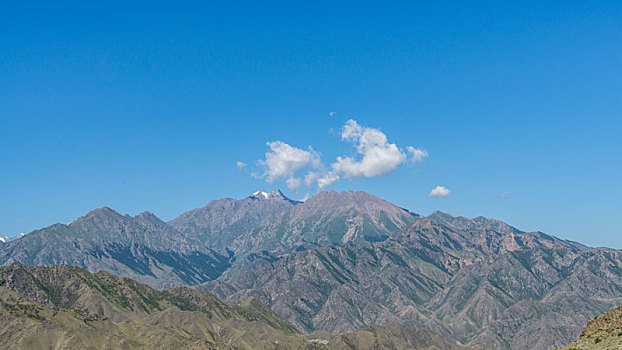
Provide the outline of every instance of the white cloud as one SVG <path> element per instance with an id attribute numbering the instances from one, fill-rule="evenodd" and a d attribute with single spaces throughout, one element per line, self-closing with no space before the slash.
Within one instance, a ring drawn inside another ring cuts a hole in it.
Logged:
<path id="1" fill-rule="evenodd" d="M 270 150 L 265 155 L 265 159 L 259 160 L 256 164 L 262 169 L 262 173 L 258 173 L 252 169 L 251 176 L 264 178 L 268 183 L 277 180 L 285 180 L 288 188 L 292 190 L 298 190 L 303 184 L 307 187 L 317 186 L 320 190 L 337 182 L 342 178 L 376 177 L 386 175 L 395 171 L 398 166 L 407 162 L 419 163 L 429 156 L 427 150 L 406 146 L 405 150 L 388 141 L 387 135 L 378 129 L 360 125 L 355 120 L 349 119 L 341 130 L 341 139 L 355 146 L 356 153 L 351 155 L 341 155 L 328 167 L 321 162 L 319 154 L 311 147 L 306 150 L 295 147 L 281 141 L 266 142 Z M 237 161 L 238 168 L 245 168 L 246 164 Z M 333 134 L 333 128 L 328 132 Z M 304 171 L 304 175 L 298 174 Z"/>
<path id="2" fill-rule="evenodd" d="M 429 196 L 432 197 L 444 197 L 449 195 L 450 193 L 451 195 L 451 190 L 443 186 L 436 186 L 435 188 L 430 191 Z"/>
<path id="3" fill-rule="evenodd" d="M 354 140 L 361 137 L 363 133 L 363 127 L 358 124 L 355 120 L 351 119 L 346 122 L 346 124 L 343 128 L 342 135 L 342 139 L 345 140 Z"/>
<path id="4" fill-rule="evenodd" d="M 237 161 L 236 164 L 237 168 L 241 170 L 242 169 L 248 165 L 240 161 Z"/>
<path id="5" fill-rule="evenodd" d="M 331 112 L 329 113 L 330 117 L 332 117 L 336 115 L 336 112 Z"/>
<path id="6" fill-rule="evenodd" d="M 327 172 L 317 179 L 318 187 L 320 189 L 322 189 L 326 187 L 331 185 L 339 180 L 339 175 L 333 172 Z"/>
<path id="7" fill-rule="evenodd" d="M 295 190 L 299 188 L 302 183 L 302 179 L 297 178 L 293 177 L 291 177 L 287 179 L 286 182 L 287 187 L 291 190 Z"/>
<path id="8" fill-rule="evenodd" d="M 259 165 L 263 167 L 265 171 L 263 175 L 267 177 L 267 182 L 272 182 L 277 179 L 284 178 L 292 178 L 295 172 L 309 165 L 313 167 L 318 167 L 321 165 L 319 156 L 310 146 L 308 151 L 294 147 L 281 141 L 267 142 L 267 144 L 271 150 L 265 154 L 265 160 L 259 160 Z"/>
<path id="9" fill-rule="evenodd" d="M 429 155 L 427 151 L 422 149 L 418 149 L 414 147 L 410 146 L 407 146 L 408 153 L 411 154 L 410 162 L 415 163 L 423 162 L 424 158 L 428 157 Z"/>
<path id="10" fill-rule="evenodd" d="M 348 178 L 383 176 L 393 172 L 401 164 L 407 159 L 406 154 L 395 144 L 389 143 L 386 135 L 377 129 L 360 126 L 355 120 L 348 120 L 342 131 L 342 139 L 354 143 L 357 151 L 360 156 L 358 160 L 353 157 L 337 157 L 337 161 L 331 165 L 335 172 L 342 173 Z"/>

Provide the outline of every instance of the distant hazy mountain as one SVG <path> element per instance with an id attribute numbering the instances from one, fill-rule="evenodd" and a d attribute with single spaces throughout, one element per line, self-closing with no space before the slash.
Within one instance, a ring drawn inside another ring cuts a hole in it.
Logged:
<path id="1" fill-rule="evenodd" d="M 255 299 L 250 298 L 232 307 L 221 302 L 211 294 L 184 287 L 158 291 L 129 279 L 116 277 L 105 272 L 91 273 L 75 267 L 61 265 L 47 268 L 17 265 L 0 267 L 0 337 L 3 349 L 249 349 L 404 349 L 409 348 L 458 350 L 467 348 L 452 343 L 427 330 L 413 331 L 398 325 L 375 328 L 355 334 L 332 335 L 324 333 L 302 335 L 291 325 Z"/>

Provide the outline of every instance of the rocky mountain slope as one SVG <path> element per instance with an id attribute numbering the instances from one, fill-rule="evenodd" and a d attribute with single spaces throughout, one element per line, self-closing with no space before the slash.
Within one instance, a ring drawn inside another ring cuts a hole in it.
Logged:
<path id="1" fill-rule="evenodd" d="M 91 273 L 78 268 L 62 265 L 47 268 L 21 265 L 12 265 L 0 268 L 0 337 L 3 349 L 74 349 L 78 348 L 177 349 L 407 349 L 412 345 L 422 349 L 468 349 L 448 342 L 430 331 L 413 331 L 397 325 L 390 327 L 377 327 L 355 334 L 332 335 L 323 333 L 302 335 L 292 326 L 255 299 L 248 299 L 232 308 L 221 302 L 211 294 L 184 287 L 158 291 L 129 279 L 116 277 L 105 272 Z"/>
<path id="2" fill-rule="evenodd" d="M 278 189 L 270 193 L 260 191 L 240 200 L 228 198 L 212 201 L 205 206 L 185 213 L 166 224 L 149 211 L 136 216 L 122 215 L 107 207 L 96 209 L 68 224 L 57 224 L 33 232 L 19 239 L 0 244 L 0 264 L 20 263 L 47 266 L 58 264 L 68 264 L 81 267 L 91 271 L 105 270 L 120 276 L 130 277 L 157 288 L 199 284 L 216 278 L 229 269 L 229 276 L 236 275 L 239 271 L 256 268 L 276 260 L 288 252 L 339 242 L 374 240 L 383 240 L 415 220 L 416 215 L 369 194 L 358 192 L 323 192 L 303 203 L 294 201 L 284 196 Z"/>
<path id="3" fill-rule="evenodd" d="M 603 315 L 598 316 L 590 320 L 578 339 L 567 346 L 558 350 L 615 350 L 622 349 L 622 306 L 614 309 Z"/>
<path id="4" fill-rule="evenodd" d="M 272 220 L 269 224 L 262 227 L 257 230 L 248 231 L 233 242 L 232 249 L 237 252 L 250 252 L 259 250 L 276 251 L 287 251 L 297 247 L 304 248 L 327 245 L 342 244 L 350 242 L 375 241 L 383 241 L 395 234 L 416 220 L 417 215 L 372 195 L 364 192 L 337 192 L 333 191 L 319 193 Z"/>
<path id="5" fill-rule="evenodd" d="M 259 190 L 248 197 L 238 200 L 230 198 L 225 198 L 212 201 L 203 207 L 188 211 L 167 223 L 185 237 L 191 237 L 202 242 L 208 247 L 223 251 L 230 247 L 231 243 L 244 234 L 255 231 L 259 228 L 271 222 L 281 214 L 302 203 L 289 199 L 278 190 L 268 193 Z"/>
<path id="6" fill-rule="evenodd" d="M 200 286 L 232 302 L 251 296 L 258 298 L 300 329 L 307 332 L 321 329 L 333 332 L 354 331 L 370 325 L 398 322 L 413 328 L 429 328 L 446 337 L 467 344 L 489 344 L 498 349 L 547 349 L 570 342 L 589 318 L 622 303 L 622 252 L 610 250 L 593 250 L 537 232 L 525 233 L 496 220 L 482 218 L 468 219 L 439 213 L 418 220 L 386 241 L 323 247 L 294 253 L 254 271 L 246 271 L 230 281 L 220 279 Z"/>
<path id="7" fill-rule="evenodd" d="M 397 323 L 390 323 L 384 326 L 375 326 L 352 333 L 341 333 L 330 338 L 330 346 L 336 349 L 349 349 L 370 348 L 379 349 L 384 348 L 405 349 L 440 350 L 479 349 L 479 350 L 490 349 L 488 346 L 480 345 L 471 347 L 461 345 L 446 339 L 427 329 L 422 329 L 414 332 L 407 328 Z"/>

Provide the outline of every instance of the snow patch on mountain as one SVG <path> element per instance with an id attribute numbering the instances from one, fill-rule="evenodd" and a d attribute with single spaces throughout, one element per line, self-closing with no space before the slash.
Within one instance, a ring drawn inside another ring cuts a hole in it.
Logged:
<path id="1" fill-rule="evenodd" d="M 270 194 L 266 192 L 262 191 L 256 191 L 250 196 L 253 197 L 261 197 L 266 198 L 266 199 L 270 197 Z"/>

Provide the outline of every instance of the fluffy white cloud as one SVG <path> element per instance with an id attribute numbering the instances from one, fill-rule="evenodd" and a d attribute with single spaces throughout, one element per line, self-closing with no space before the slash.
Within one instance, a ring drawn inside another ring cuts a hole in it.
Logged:
<path id="1" fill-rule="evenodd" d="M 240 161 L 237 161 L 236 164 L 237 168 L 241 170 L 242 169 L 248 165 Z"/>
<path id="2" fill-rule="evenodd" d="M 319 155 L 310 147 L 308 151 L 294 147 L 281 141 L 267 142 L 270 151 L 265 154 L 265 160 L 259 160 L 259 165 L 263 167 L 265 171 L 266 180 L 269 182 L 282 178 L 292 178 L 295 172 L 307 166 L 319 167 L 321 164 Z"/>
<path id="3" fill-rule="evenodd" d="M 353 157 L 337 157 L 337 161 L 331 165 L 335 172 L 344 174 L 346 178 L 369 177 L 373 177 L 386 175 L 392 172 L 407 159 L 406 154 L 395 144 L 389 143 L 386 135 L 379 130 L 374 128 L 363 127 L 354 120 L 348 120 L 342 131 L 342 139 L 354 143 L 360 159 L 356 159 Z"/>
<path id="4" fill-rule="evenodd" d="M 451 190 L 443 186 L 436 186 L 435 188 L 430 191 L 429 196 L 432 197 L 444 197 L 449 195 L 450 193 L 451 195 Z"/>
<path id="5" fill-rule="evenodd" d="M 407 146 L 405 150 L 390 142 L 385 134 L 378 129 L 363 126 L 351 119 L 346 122 L 341 131 L 341 139 L 354 145 L 356 154 L 338 156 L 335 161 L 328 167 L 321 162 L 319 154 L 309 146 L 308 150 L 297 148 L 281 141 L 267 142 L 269 149 L 264 159 L 256 162 L 263 171 L 260 175 L 256 172 L 251 172 L 251 176 L 264 178 L 269 182 L 284 179 L 289 189 L 296 190 L 304 184 L 309 187 L 316 185 L 320 189 L 330 186 L 343 178 L 375 177 L 386 175 L 395 171 L 399 165 L 407 162 L 418 163 L 423 161 L 428 155 L 427 151 L 410 146 Z M 247 165 L 237 161 L 238 168 L 242 169 Z M 304 171 L 306 175 L 296 177 L 299 171 Z"/>
<path id="6" fill-rule="evenodd" d="M 361 137 L 363 133 L 363 127 L 358 124 L 355 120 L 351 119 L 346 122 L 346 123 L 343 128 L 342 135 L 342 139 L 345 140 L 354 140 Z"/>
<path id="7" fill-rule="evenodd" d="M 426 150 L 418 149 L 414 147 L 410 146 L 407 146 L 408 153 L 411 155 L 410 162 L 415 163 L 423 162 L 424 158 L 428 157 L 429 155 L 427 151 Z"/>
<path id="8" fill-rule="evenodd" d="M 339 180 L 339 175 L 333 172 L 327 172 L 317 179 L 318 187 L 320 189 L 322 189 L 326 187 L 331 185 Z"/>

